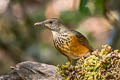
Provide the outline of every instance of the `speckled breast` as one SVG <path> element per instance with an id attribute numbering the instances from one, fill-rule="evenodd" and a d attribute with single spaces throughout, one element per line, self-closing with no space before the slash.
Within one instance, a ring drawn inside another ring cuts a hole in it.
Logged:
<path id="1" fill-rule="evenodd" d="M 77 37 L 72 34 L 68 33 L 70 34 L 65 34 L 57 35 L 56 39 L 55 37 L 54 40 L 54 44 L 57 50 L 58 50 L 64 55 L 68 56 L 72 58 L 77 58 L 83 55 L 89 51 L 90 50 L 86 47 L 80 44 L 80 43 Z"/>

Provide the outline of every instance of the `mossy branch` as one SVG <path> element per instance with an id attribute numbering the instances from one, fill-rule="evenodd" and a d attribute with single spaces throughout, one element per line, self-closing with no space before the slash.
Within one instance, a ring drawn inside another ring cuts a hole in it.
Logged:
<path id="1" fill-rule="evenodd" d="M 62 65 L 63 66 L 59 65 L 57 66 L 57 70 L 58 74 L 60 74 L 63 78 L 63 80 L 120 80 L 120 54 L 118 50 L 112 50 L 112 48 L 111 47 L 107 45 L 103 45 L 101 50 L 99 51 L 100 50 L 95 50 L 95 51 L 91 53 L 93 54 L 86 56 L 88 57 L 84 57 L 84 56 L 80 58 L 77 62 L 75 66 L 72 66 L 68 64 Z"/>

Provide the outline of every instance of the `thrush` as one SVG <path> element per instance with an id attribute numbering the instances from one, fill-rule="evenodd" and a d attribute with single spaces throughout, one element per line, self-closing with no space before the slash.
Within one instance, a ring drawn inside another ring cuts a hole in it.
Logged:
<path id="1" fill-rule="evenodd" d="M 47 28 L 52 32 L 53 38 L 53 42 L 56 49 L 62 54 L 67 57 L 70 64 L 72 63 L 71 59 L 75 59 L 79 58 L 89 52 L 93 51 L 93 49 L 90 45 L 86 37 L 79 32 L 74 30 L 70 30 L 69 28 L 62 24 L 60 20 L 56 18 L 49 18 L 51 19 L 43 20 L 45 21 L 35 23 L 34 25 L 39 26 L 43 26 Z"/>

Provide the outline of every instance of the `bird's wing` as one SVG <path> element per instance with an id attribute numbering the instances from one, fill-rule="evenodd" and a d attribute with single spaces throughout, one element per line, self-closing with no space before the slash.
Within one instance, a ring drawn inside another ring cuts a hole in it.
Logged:
<path id="1" fill-rule="evenodd" d="M 90 45 L 86 37 L 79 32 L 72 30 L 71 30 L 73 34 L 75 34 L 77 37 L 80 43 L 85 46 L 91 51 L 93 51 L 93 49 Z"/>

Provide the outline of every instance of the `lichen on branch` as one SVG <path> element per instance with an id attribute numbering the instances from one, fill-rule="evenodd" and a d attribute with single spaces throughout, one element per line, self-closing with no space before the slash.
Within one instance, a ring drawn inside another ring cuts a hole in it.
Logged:
<path id="1" fill-rule="evenodd" d="M 112 80 L 110 79 L 115 80 L 120 80 L 120 54 L 118 50 L 112 50 L 111 46 L 105 45 L 103 45 L 101 50 L 97 50 L 96 48 L 96 50 L 91 53 L 93 54 L 91 54 L 86 57 L 84 56 L 80 58 L 77 62 L 75 66 L 70 65 L 68 64 L 62 65 L 58 65 L 57 68 L 57 74 L 60 74 L 63 78 L 63 80 Z"/>

